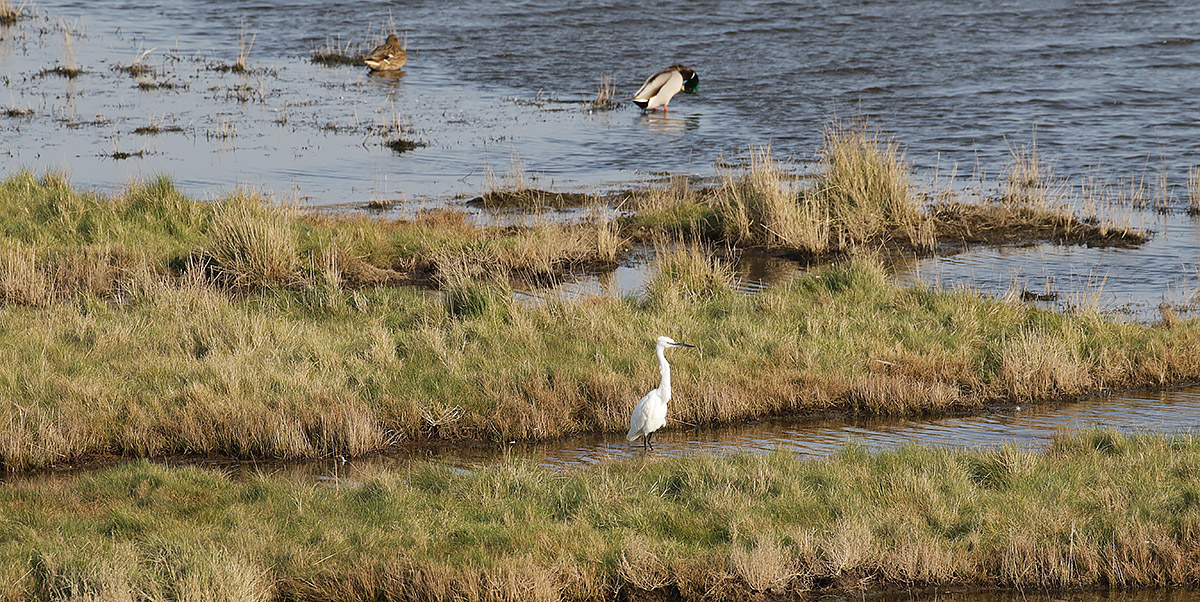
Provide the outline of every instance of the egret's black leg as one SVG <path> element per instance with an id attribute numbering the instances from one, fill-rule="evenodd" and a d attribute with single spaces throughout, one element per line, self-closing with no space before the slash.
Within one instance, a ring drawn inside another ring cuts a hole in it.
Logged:
<path id="1" fill-rule="evenodd" d="M 652 445 L 651 438 L 653 433 L 648 433 L 645 438 L 645 441 L 646 447 L 652 449 Z"/>

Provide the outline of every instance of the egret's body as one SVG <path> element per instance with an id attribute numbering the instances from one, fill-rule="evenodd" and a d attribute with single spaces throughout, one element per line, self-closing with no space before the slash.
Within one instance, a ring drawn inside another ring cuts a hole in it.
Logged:
<path id="1" fill-rule="evenodd" d="M 669 337 L 661 336 L 657 338 L 656 353 L 660 367 L 661 379 L 659 387 L 651 391 L 642 398 L 635 407 L 631 416 L 629 432 L 626 439 L 631 442 L 642 436 L 645 447 L 651 447 L 651 437 L 653 433 L 665 425 L 668 406 L 672 396 L 671 390 L 670 367 L 665 357 L 665 350 L 670 347 L 694 347 L 690 345 L 676 342 Z"/>
<path id="2" fill-rule="evenodd" d="M 363 59 L 365 64 L 373 71 L 396 71 L 401 69 L 407 61 L 406 51 L 396 35 L 391 33 L 386 39 L 384 43 L 377 47 Z"/>
<path id="3" fill-rule="evenodd" d="M 695 93 L 698 87 L 699 79 L 695 71 L 685 66 L 676 64 L 669 67 L 650 76 L 634 96 L 632 101 L 643 110 L 654 110 L 661 105 L 665 114 L 667 110 L 667 105 L 673 96 L 681 91 L 688 93 Z"/>

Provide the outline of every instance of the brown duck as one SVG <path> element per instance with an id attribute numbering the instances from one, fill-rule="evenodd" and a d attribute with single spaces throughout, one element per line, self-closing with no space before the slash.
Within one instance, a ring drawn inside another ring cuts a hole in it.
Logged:
<path id="1" fill-rule="evenodd" d="M 376 48 L 364 58 L 364 62 L 372 71 L 391 71 L 400 70 L 405 64 L 407 60 L 407 54 L 396 34 L 390 34 L 384 43 Z"/>

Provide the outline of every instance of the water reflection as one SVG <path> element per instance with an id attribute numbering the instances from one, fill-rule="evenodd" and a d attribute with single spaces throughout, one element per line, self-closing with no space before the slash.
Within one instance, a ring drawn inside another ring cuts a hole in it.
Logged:
<path id="1" fill-rule="evenodd" d="M 1046 446 L 1057 435 L 1083 429 L 1106 428 L 1128 433 L 1145 432 L 1176 434 L 1200 429 L 1200 386 L 1160 392 L 1128 394 L 1073 403 L 1000 408 L 969 415 L 939 418 L 831 418 L 819 420 L 772 419 L 750 424 L 716 427 L 692 428 L 668 421 L 668 430 L 656 432 L 654 449 L 648 451 L 627 443 L 621 433 L 575 437 L 543 443 L 424 445 L 410 445 L 389 453 L 357 458 L 288 463 L 245 463 L 229 466 L 238 475 L 264 471 L 305 479 L 356 482 L 381 470 L 402 468 L 416 461 L 432 461 L 467 471 L 510 457 L 528 458 L 554 470 L 572 470 L 618 461 L 648 457 L 655 458 L 769 453 L 780 448 L 804 457 L 819 458 L 834 454 L 852 441 L 871 450 L 887 450 L 910 444 L 952 449 L 989 449 L 1011 444 L 1030 449 Z"/>

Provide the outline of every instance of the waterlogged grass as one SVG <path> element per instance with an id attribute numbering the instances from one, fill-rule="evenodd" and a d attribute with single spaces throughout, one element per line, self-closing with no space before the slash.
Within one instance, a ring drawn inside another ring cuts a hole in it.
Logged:
<path id="1" fill-rule="evenodd" d="M 0 460 L 7 470 L 20 470 L 97 455 L 222 454 L 239 457 L 306 457 L 362 453 L 402 441 L 434 438 L 491 440 L 544 439 L 579 433 L 624 431 L 632 404 L 658 379 L 651 343 L 662 334 L 699 345 L 700 353 L 677 356 L 671 421 L 710 425 L 778 414 L 915 414 L 974 408 L 988 402 L 1035 402 L 1095 394 L 1114 388 L 1163 386 L 1200 380 L 1200 325 L 1193 319 L 1148 328 L 1084 312 L 1065 315 L 962 291 L 891 287 L 876 262 L 861 259 L 837 264 L 749 298 L 732 290 L 728 270 L 700 247 L 662 255 L 644 298 L 561 301 L 530 307 L 514 303 L 507 284 L 509 273 L 547 274 L 572 261 L 594 261 L 621 241 L 603 224 L 571 227 L 548 223 L 527 229 L 480 230 L 455 213 L 434 213 L 409 222 L 306 216 L 240 194 L 206 204 L 184 198 L 164 179 L 136 186 L 115 198 L 77 193 L 59 178 L 21 174 L 0 184 L 0 420 Z M 414 287 L 362 286 L 408 281 L 420 276 L 443 291 L 439 297 Z"/>
<path id="2" fill-rule="evenodd" d="M 181 272 L 189 264 L 221 276 L 226 283 L 252 287 L 301 287 L 334 276 L 347 286 L 431 279 L 439 274 L 439 260 L 467 261 L 490 271 L 529 277 L 548 277 L 580 267 L 611 264 L 625 245 L 611 224 L 599 218 L 574 226 L 546 223 L 529 228 L 485 228 L 472 225 L 460 211 L 425 212 L 407 220 L 387 222 L 363 217 L 306 215 L 244 191 L 207 203 L 183 197 L 166 177 L 136 184 L 114 197 L 75 191 L 65 177 L 52 173 L 39 178 L 23 171 L 0 182 L 0 252 L 22 258 L 23 267 L 8 260 L 2 267 L 12 273 L 0 287 L 0 300 L 20 301 L 31 296 L 22 286 L 46 282 L 49 296 L 43 302 L 80 293 L 108 292 L 137 280 L 160 280 L 167 271 Z M 21 278 L 15 272 L 37 271 Z"/>
<path id="3" fill-rule="evenodd" d="M 774 157 L 769 148 L 750 148 L 742 168 L 728 171 L 719 186 L 694 190 L 683 179 L 633 192 L 628 205 L 635 211 L 621 222 L 632 235 L 646 239 L 689 237 L 811 258 L 852 254 L 864 249 L 887 249 L 920 253 L 951 252 L 972 245 L 1049 241 L 1067 244 L 1136 245 L 1147 241 L 1147 234 L 1092 217 L 1080 219 L 1071 212 L 1065 183 L 1055 180 L 1045 160 L 1033 150 L 1014 156 L 1002 196 L 987 203 L 965 203 L 943 192 L 931 203 L 931 193 L 917 191 L 910 181 L 911 171 L 896 141 L 884 138 L 860 124 L 848 127 L 834 122 L 826 128 L 814 179 L 804 184 L 791 175 L 790 167 Z M 1095 209 L 1095 199 L 1085 198 L 1080 202 Z"/>
<path id="4" fill-rule="evenodd" d="M 523 461 L 507 461 L 466 474 L 429 463 L 381 473 L 341 489 L 267 476 L 236 481 L 218 471 L 134 463 L 71 480 L 7 484 L 0 494 L 0 599 L 365 600 L 593 600 L 630 599 L 741 600 L 764 592 L 785 596 L 832 591 L 959 587 L 1032 589 L 1158 587 L 1200 585 L 1200 441 L 1194 437 L 1126 436 L 1104 431 L 1062 438 L 1046 450 L 947 451 L 916 447 L 871 454 L 852 444 L 830 460 L 802 460 L 785 452 L 753 456 L 629 461 L 563 474 Z"/>

